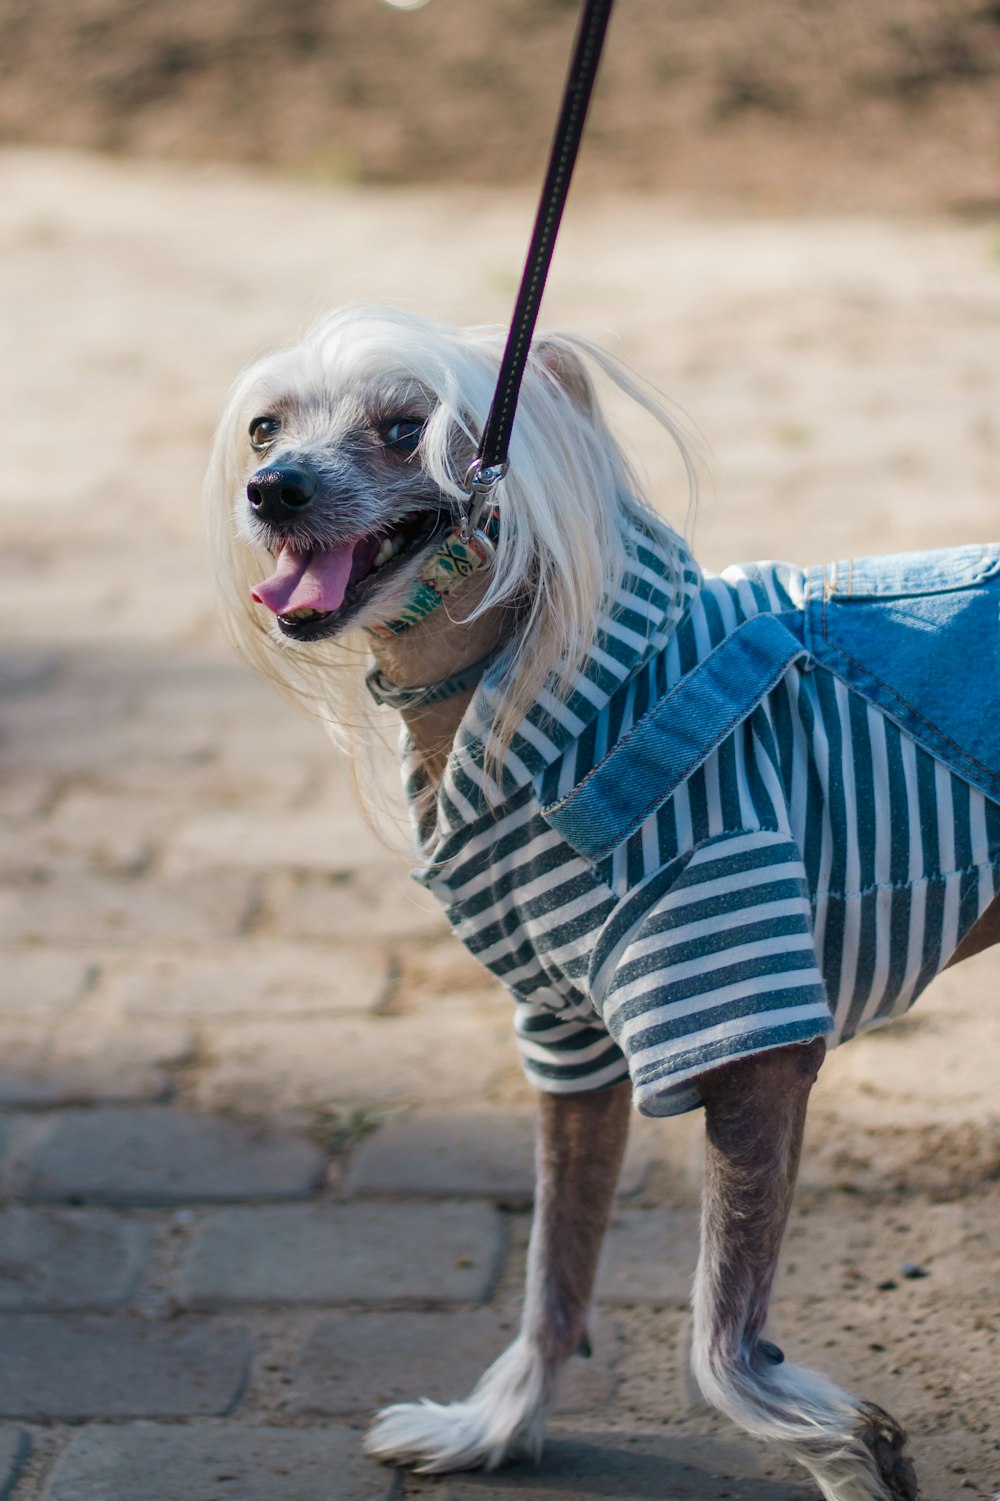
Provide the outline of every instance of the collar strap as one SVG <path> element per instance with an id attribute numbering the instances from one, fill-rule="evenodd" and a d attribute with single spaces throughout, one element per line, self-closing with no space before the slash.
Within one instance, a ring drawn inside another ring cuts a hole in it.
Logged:
<path id="1" fill-rule="evenodd" d="M 366 676 L 365 682 L 369 692 L 376 703 L 400 710 L 426 706 L 447 700 L 476 686 L 496 653 L 491 653 L 449 677 L 432 684 L 409 687 L 399 687 L 388 681 L 378 667 L 372 668 Z"/>
<path id="2" fill-rule="evenodd" d="M 385 638 L 400 634 L 431 614 L 464 580 L 493 559 L 499 534 L 499 514 L 494 507 L 484 519 L 481 527 L 463 538 L 461 525 L 447 535 L 436 550 L 423 564 L 400 614 L 390 622 L 379 623 L 368 628 L 370 633 Z"/>

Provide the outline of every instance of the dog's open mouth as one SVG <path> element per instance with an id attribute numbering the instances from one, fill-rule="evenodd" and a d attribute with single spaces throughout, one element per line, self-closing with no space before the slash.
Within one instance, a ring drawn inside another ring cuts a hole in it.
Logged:
<path id="1" fill-rule="evenodd" d="M 351 537 L 331 548 L 298 549 L 285 542 L 274 551 L 276 571 L 252 590 L 252 598 L 273 612 L 283 634 L 297 641 L 311 642 L 336 633 L 359 610 L 377 585 L 389 580 L 409 558 L 450 525 L 447 517 L 436 511 L 410 515 L 388 531 Z"/>

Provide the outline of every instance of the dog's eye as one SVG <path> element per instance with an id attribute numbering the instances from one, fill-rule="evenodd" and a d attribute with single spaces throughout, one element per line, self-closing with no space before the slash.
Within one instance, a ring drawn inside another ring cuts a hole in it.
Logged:
<path id="1" fill-rule="evenodd" d="M 397 452 L 405 454 L 412 454 L 417 450 L 424 425 L 423 420 L 403 418 L 383 425 L 381 430 L 385 443 Z"/>
<path id="2" fill-rule="evenodd" d="M 275 440 L 280 430 L 280 422 L 276 417 L 258 416 L 251 420 L 249 427 L 249 433 L 251 444 L 254 450 L 261 451 L 270 446 Z"/>

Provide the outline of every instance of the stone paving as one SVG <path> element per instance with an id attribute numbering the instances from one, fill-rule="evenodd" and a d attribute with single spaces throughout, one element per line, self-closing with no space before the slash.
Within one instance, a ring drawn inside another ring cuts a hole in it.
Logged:
<path id="1" fill-rule="evenodd" d="M 362 1429 L 378 1403 L 406 1395 L 460 1396 L 515 1328 L 531 1191 L 531 1101 L 516 1066 L 506 1006 L 356 812 L 346 771 L 322 736 L 235 663 L 216 633 L 195 501 L 204 454 L 227 381 L 260 346 L 287 337 L 320 302 L 366 293 L 408 297 L 455 317 L 505 317 L 527 205 L 463 196 L 350 194 L 223 174 L 179 174 L 30 152 L 0 158 L 6 373 L 17 381 L 5 418 L 16 439 L 0 493 L 0 806 L 7 821 L 0 860 L 0 1501 L 470 1501 L 489 1495 L 807 1501 L 808 1489 L 737 1440 L 693 1401 L 679 1360 L 696 1239 L 698 1119 L 637 1124 L 601 1279 L 595 1357 L 571 1372 L 543 1468 L 430 1480 L 399 1476 L 362 1457 Z M 722 513 L 706 512 L 703 553 L 835 556 L 852 526 L 869 546 L 919 545 L 975 532 L 1000 477 L 996 343 L 1000 287 L 988 243 L 975 229 L 939 226 L 723 224 L 637 202 L 571 225 L 549 315 L 600 336 L 622 329 L 625 354 L 717 426 Z M 962 1072 L 970 1038 L 996 1038 L 992 967 L 944 996 L 966 1028 L 864 1047 L 841 1075 L 868 1145 L 845 1157 L 835 1105 L 821 1106 L 807 1185 L 825 1215 L 796 1228 L 799 1263 L 872 1285 L 884 1250 L 858 1238 L 851 1183 L 877 1196 L 882 1169 L 902 1194 L 990 1182 L 992 1086 Z M 977 1143 L 946 1164 L 864 1111 L 887 1082 L 889 1055 L 942 1080 L 939 1107 L 898 1088 L 899 1119 Z M 989 1288 L 987 1224 L 997 1201 L 977 1198 L 960 1226 L 944 1201 L 926 1212 L 928 1245 L 972 1290 Z M 989 1445 L 975 1405 L 962 1408 L 971 1451 L 941 1431 L 931 1463 L 943 1496 L 972 1451 L 985 1496 Z M 795 1319 L 824 1294 L 791 1281 L 785 1307 Z M 871 1352 L 893 1345 L 874 1303 L 864 1313 Z M 807 1336 L 820 1360 L 840 1323 L 833 1315 Z M 741 268 L 718 243 L 737 234 L 748 251 Z M 892 1391 L 891 1354 L 866 1356 Z M 951 514 L 936 508 L 946 478 Z M 644 274 L 661 249 L 663 276 Z"/>

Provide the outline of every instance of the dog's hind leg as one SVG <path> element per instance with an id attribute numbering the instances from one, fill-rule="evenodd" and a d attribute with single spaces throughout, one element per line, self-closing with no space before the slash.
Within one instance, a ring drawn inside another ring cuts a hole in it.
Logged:
<path id="1" fill-rule="evenodd" d="M 378 1415 L 365 1445 L 373 1456 L 431 1473 L 478 1467 L 493 1468 L 511 1457 L 540 1455 L 546 1411 L 554 1395 L 559 1372 L 570 1355 L 588 1348 L 587 1321 L 597 1262 L 610 1213 L 627 1135 L 631 1087 L 626 1083 L 609 1089 L 569 1095 L 542 1095 L 539 1108 L 536 1202 L 529 1251 L 524 1309 L 519 1336 L 485 1373 L 468 1399 L 448 1405 L 425 1402 L 394 1405 Z"/>
<path id="2" fill-rule="evenodd" d="M 857 1400 L 824 1378 L 785 1362 L 781 1351 L 763 1337 L 768 1306 L 797 1173 L 808 1096 L 822 1060 L 824 1044 L 820 1042 L 776 1050 L 714 1070 L 701 1081 L 706 1115 L 706 1161 L 701 1254 L 695 1283 L 693 1366 L 706 1398 L 749 1433 L 780 1448 L 808 1468 L 826 1501 L 916 1501 L 918 1493 L 912 1465 L 904 1451 L 905 1436 L 896 1422 L 880 1409 Z"/>

